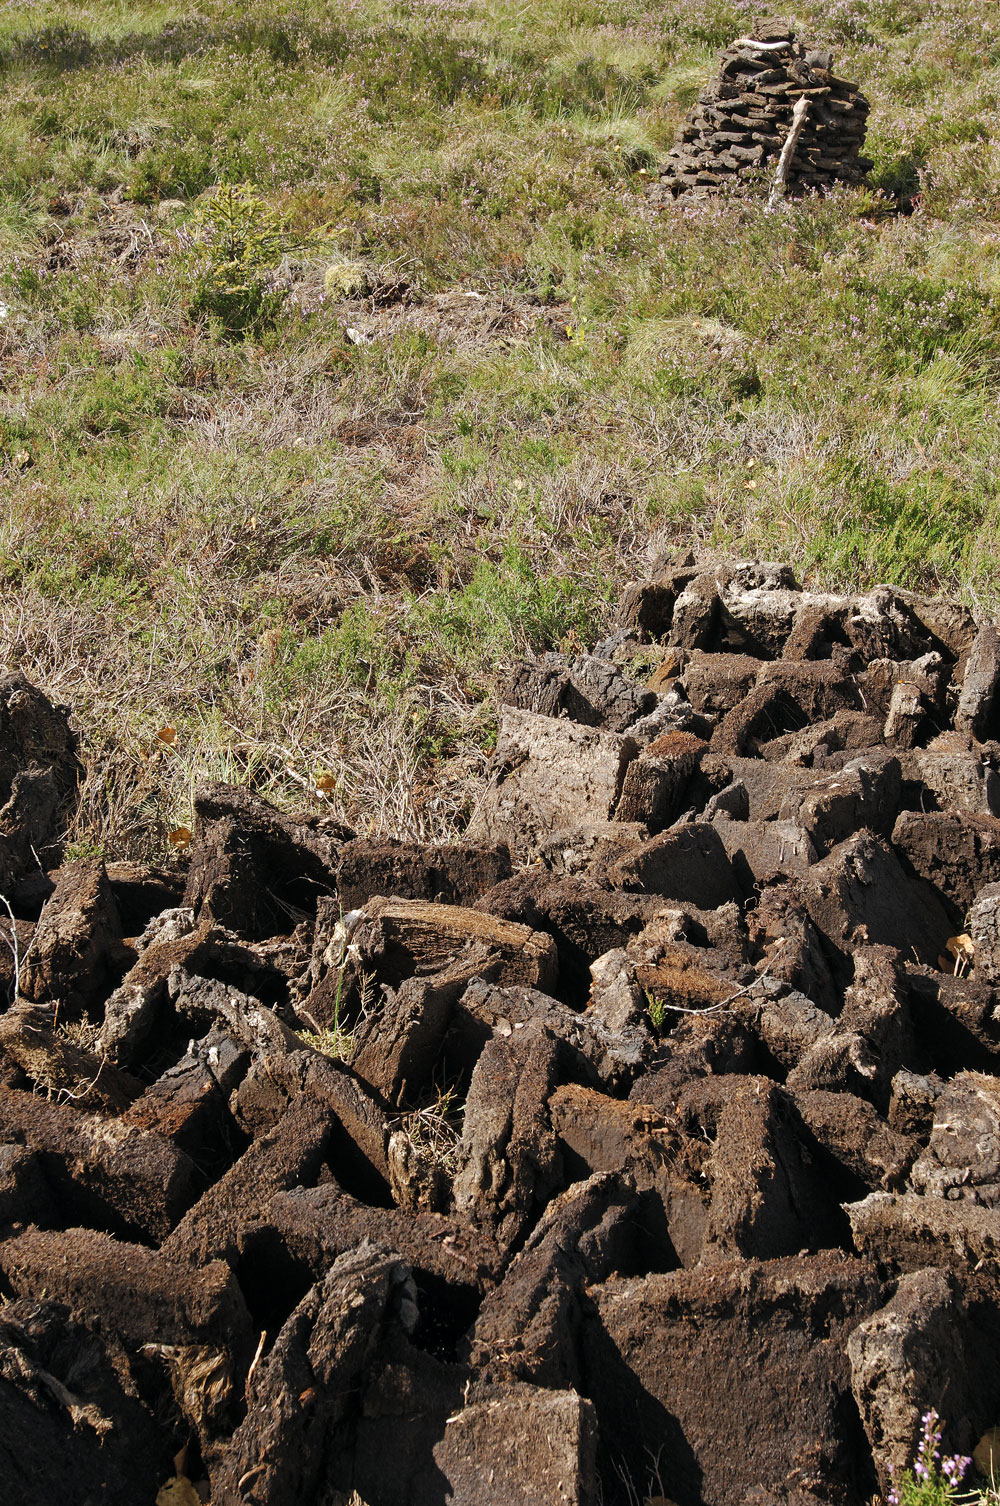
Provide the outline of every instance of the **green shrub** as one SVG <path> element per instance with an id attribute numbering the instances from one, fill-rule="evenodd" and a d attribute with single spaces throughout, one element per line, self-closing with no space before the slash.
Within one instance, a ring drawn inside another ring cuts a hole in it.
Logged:
<path id="1" fill-rule="evenodd" d="M 194 313 L 216 317 L 229 335 L 254 333 L 274 322 L 284 295 L 273 287 L 273 273 L 282 254 L 287 236 L 285 221 L 248 184 L 222 185 L 198 214 L 195 227 L 197 245 L 194 254 L 195 287 L 191 306 Z"/>

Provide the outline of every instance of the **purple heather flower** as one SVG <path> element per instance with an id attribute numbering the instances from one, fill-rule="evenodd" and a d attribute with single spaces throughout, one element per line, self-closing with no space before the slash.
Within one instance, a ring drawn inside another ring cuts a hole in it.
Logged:
<path id="1" fill-rule="evenodd" d="M 963 1478 L 971 1463 L 971 1458 L 957 1455 L 945 1458 L 942 1462 L 942 1471 L 948 1481 L 952 1485 L 958 1484 Z"/>

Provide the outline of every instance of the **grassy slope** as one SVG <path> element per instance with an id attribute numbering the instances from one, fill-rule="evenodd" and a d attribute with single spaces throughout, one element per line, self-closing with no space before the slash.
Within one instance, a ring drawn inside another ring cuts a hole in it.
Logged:
<path id="1" fill-rule="evenodd" d="M 76 706 L 91 769 L 75 840 L 79 850 L 164 853 L 169 828 L 187 820 L 196 776 L 251 777 L 273 798 L 292 802 L 324 770 L 328 804 L 364 829 L 442 833 L 462 817 L 490 734 L 483 699 L 499 666 L 520 650 L 589 640 L 618 588 L 656 547 L 693 536 L 796 561 L 806 579 L 845 584 L 891 579 L 995 601 L 1000 591 L 996 457 L 1000 450 L 1000 147 L 988 140 L 1000 93 L 1000 21 L 986 0 L 839 0 L 798 10 L 797 20 L 871 95 L 875 187 L 916 195 L 917 213 L 894 217 L 876 193 L 849 193 L 763 215 L 759 204 L 718 203 L 653 212 L 643 198 L 650 174 L 724 44 L 750 24 L 747 4 L 625 0 L 367 0 L 184 7 L 10 4 L 0 14 L 0 68 L 7 109 L 0 121 L 0 487 L 0 608 L 6 659 Z M 192 308 L 197 198 L 218 181 L 249 182 L 282 215 L 286 306 L 244 342 Z M 346 258 L 367 264 L 382 302 L 345 304 L 322 293 L 325 266 Z M 401 279 L 423 302 L 399 302 Z"/>

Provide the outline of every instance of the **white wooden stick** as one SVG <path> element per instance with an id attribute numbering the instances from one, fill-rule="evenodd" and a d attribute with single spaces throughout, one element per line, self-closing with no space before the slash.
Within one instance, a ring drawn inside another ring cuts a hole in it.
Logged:
<path id="1" fill-rule="evenodd" d="M 746 37 L 736 38 L 731 47 L 743 47 L 758 51 L 767 52 L 777 51 L 788 48 L 791 44 L 790 39 L 770 42 L 761 41 Z"/>
<path id="2" fill-rule="evenodd" d="M 792 160 L 803 130 L 809 106 L 809 100 L 804 96 L 799 98 L 794 108 L 791 125 L 780 154 L 773 186 L 766 208 L 766 212 L 772 212 L 783 195 L 789 174 Z"/>

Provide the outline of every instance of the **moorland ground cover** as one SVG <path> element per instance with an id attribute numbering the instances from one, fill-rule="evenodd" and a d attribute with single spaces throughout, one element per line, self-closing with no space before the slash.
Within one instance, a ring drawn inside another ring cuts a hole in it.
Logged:
<path id="1" fill-rule="evenodd" d="M 489 690 L 517 652 L 591 643 L 649 553 L 688 539 L 791 561 L 809 583 L 850 586 L 887 580 L 995 604 L 1000 580 L 996 456 L 1000 447 L 1000 147 L 990 137 L 1000 94 L 1000 25 L 992 6 L 954 0 L 845 0 L 797 7 L 794 19 L 871 98 L 871 185 L 765 212 L 762 199 L 650 206 L 646 187 L 721 48 L 750 25 L 754 6 L 630 0 L 365 0 L 206 4 L 7 4 L 0 15 L 0 370 L 0 618 L 6 661 L 75 707 L 89 770 L 70 852 L 161 857 L 190 818 L 193 785 L 202 776 L 247 780 L 280 805 L 312 799 L 364 830 L 435 837 L 461 826 L 484 770 L 492 733 Z"/>

